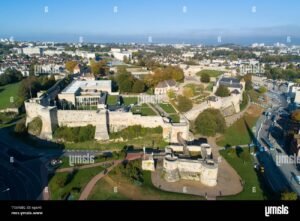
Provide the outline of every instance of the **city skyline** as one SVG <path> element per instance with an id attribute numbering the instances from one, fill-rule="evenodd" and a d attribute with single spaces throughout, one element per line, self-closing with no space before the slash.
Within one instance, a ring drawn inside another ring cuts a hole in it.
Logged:
<path id="1" fill-rule="evenodd" d="M 255 42 L 263 42 L 270 43 L 279 42 L 286 43 L 288 37 L 295 43 L 300 43 L 300 30 L 299 25 L 300 19 L 297 13 L 300 3 L 293 1 L 289 1 L 282 4 L 278 1 L 246 1 L 240 2 L 233 0 L 222 2 L 217 0 L 210 2 L 199 2 L 192 0 L 181 0 L 160 2 L 156 0 L 152 1 L 142 1 L 132 0 L 126 3 L 118 0 L 112 1 L 103 1 L 89 0 L 88 4 L 83 0 L 61 1 L 34 1 L 30 0 L 24 1 L 15 0 L 0 3 L 0 37 L 8 37 L 13 36 L 15 40 L 52 41 L 67 41 L 72 42 L 77 41 L 81 35 L 86 42 L 146 42 L 151 35 L 154 43 L 177 43 L 181 42 L 192 43 L 205 43 L 209 44 L 220 43 L 231 43 L 248 44 Z"/>

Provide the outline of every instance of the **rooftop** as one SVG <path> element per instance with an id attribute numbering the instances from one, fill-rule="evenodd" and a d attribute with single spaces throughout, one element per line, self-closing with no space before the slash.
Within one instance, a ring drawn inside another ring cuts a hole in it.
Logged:
<path id="1" fill-rule="evenodd" d="M 104 89 L 107 88 L 111 88 L 111 80 L 93 80 L 85 81 L 79 80 L 75 80 L 69 84 L 62 92 L 63 93 L 68 93 L 72 94 L 76 93 L 79 89 L 84 88 L 100 88 Z"/>

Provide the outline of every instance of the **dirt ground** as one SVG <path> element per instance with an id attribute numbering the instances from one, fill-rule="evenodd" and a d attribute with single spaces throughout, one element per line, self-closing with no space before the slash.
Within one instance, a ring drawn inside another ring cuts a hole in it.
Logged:
<path id="1" fill-rule="evenodd" d="M 246 113 L 255 117 L 257 117 L 261 115 L 263 111 L 263 108 L 257 105 L 249 105 L 251 106 L 247 109 Z"/>

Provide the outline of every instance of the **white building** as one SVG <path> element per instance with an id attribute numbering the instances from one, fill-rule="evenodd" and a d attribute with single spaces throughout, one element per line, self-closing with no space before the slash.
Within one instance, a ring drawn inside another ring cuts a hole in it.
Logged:
<path id="1" fill-rule="evenodd" d="M 173 90 L 175 92 L 179 90 L 178 85 L 177 87 L 176 81 L 172 79 L 173 80 L 167 80 L 160 82 L 159 83 L 155 88 L 155 95 L 166 95 L 169 90 Z"/>
<path id="2" fill-rule="evenodd" d="M 26 47 L 28 48 L 24 48 L 22 49 L 23 53 L 24 54 L 29 56 L 38 55 L 43 55 L 43 48 L 37 47 Z"/>
<path id="3" fill-rule="evenodd" d="M 119 52 L 112 52 L 112 53 L 115 59 L 116 58 L 118 60 L 123 61 L 126 56 L 127 59 L 131 59 L 132 57 L 132 53 L 128 51 L 121 51 Z"/>

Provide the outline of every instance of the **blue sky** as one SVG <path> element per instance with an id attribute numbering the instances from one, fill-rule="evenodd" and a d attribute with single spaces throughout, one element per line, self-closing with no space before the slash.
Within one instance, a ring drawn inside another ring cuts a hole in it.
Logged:
<path id="1" fill-rule="evenodd" d="M 182 0 L 0 0 L 0 37 L 5 36 L 65 36 L 69 35 L 76 36 L 133 36 L 182 37 L 196 38 L 200 36 L 232 36 L 236 37 L 245 36 L 257 36 L 262 37 L 275 36 L 288 36 L 300 37 L 300 0 L 294 0 Z M 113 7 L 117 6 L 118 13 L 114 13 Z M 44 13 L 47 5 L 49 13 Z M 184 14 L 183 6 L 187 6 Z"/>

